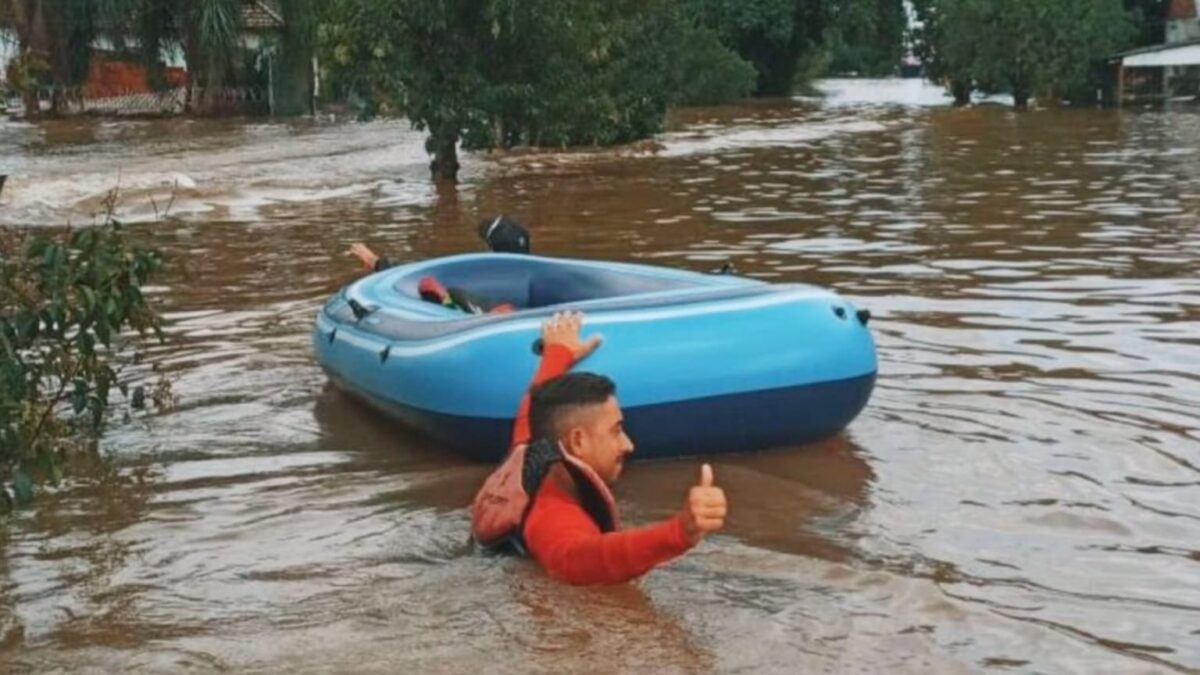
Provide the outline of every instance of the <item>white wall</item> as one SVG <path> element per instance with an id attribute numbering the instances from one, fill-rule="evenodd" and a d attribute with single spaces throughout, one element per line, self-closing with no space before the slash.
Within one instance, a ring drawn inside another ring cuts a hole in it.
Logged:
<path id="1" fill-rule="evenodd" d="M 1192 18 L 1190 19 L 1181 19 L 1168 21 L 1166 28 L 1166 43 L 1171 43 L 1182 42 L 1200 39 L 1200 18 Z"/>
<path id="2" fill-rule="evenodd" d="M 16 34 L 4 29 L 0 29 L 0 83 L 6 80 L 6 73 L 8 64 L 16 56 L 18 49 Z"/>

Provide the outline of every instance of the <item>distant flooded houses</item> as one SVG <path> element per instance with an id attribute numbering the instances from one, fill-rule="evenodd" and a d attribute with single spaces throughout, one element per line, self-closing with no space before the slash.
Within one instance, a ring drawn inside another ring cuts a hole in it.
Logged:
<path id="1" fill-rule="evenodd" d="M 231 38 L 220 45 L 204 44 L 206 34 L 195 26 L 196 19 L 186 7 L 168 20 L 179 25 L 180 39 L 146 50 L 144 38 L 136 32 L 124 34 L 93 33 L 82 68 L 56 68 L 54 35 L 64 31 L 46 31 L 47 25 L 7 26 L 0 23 L 0 101 L 7 102 L 10 116 L 99 114 L 103 115 L 240 114 L 296 115 L 312 112 L 316 87 L 316 64 L 311 40 L 297 37 L 279 0 L 241 0 L 238 13 L 227 22 Z M 38 17 L 44 22 L 56 20 Z"/>
<path id="2" fill-rule="evenodd" d="M 1200 101 L 1200 13 L 1197 8 L 1197 0 L 1172 0 L 1168 12 L 1164 43 L 1125 52 L 1114 57 L 1118 68 L 1117 102 L 1121 104 L 1151 101 Z"/>

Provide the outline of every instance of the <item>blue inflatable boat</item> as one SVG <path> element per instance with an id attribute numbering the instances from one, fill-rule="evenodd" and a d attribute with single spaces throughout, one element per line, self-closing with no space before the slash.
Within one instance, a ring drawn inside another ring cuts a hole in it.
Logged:
<path id="1" fill-rule="evenodd" d="M 604 344 L 576 369 L 595 371 L 613 378 L 637 457 L 644 458 L 755 450 L 816 440 L 842 430 L 864 407 L 873 389 L 877 366 L 873 340 L 867 328 L 868 315 L 830 291 L 806 285 L 774 284 L 728 275 L 711 275 L 651 266 L 491 253 L 446 257 L 391 268 L 352 283 L 331 299 L 319 313 L 313 340 L 318 360 L 335 384 L 473 458 L 501 459 L 509 443 L 514 413 L 537 365 L 541 323 L 554 312 L 569 309 L 585 312 L 584 335 L 603 334 Z M 447 287 L 458 287 L 520 308 L 513 313 L 472 315 L 419 299 L 418 280 L 430 274 Z"/>

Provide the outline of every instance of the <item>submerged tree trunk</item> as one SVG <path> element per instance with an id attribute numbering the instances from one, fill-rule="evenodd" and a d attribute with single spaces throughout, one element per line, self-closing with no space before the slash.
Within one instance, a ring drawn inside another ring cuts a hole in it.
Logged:
<path id="1" fill-rule="evenodd" d="M 441 130 L 431 129 L 431 135 L 427 142 L 427 149 L 433 154 L 434 158 L 430 166 L 433 178 L 438 181 L 456 182 L 460 164 L 457 157 L 457 144 L 459 139 L 457 130 L 444 126 Z"/>
<path id="2" fill-rule="evenodd" d="M 197 28 L 188 21 L 181 39 L 186 75 L 184 112 L 188 114 L 196 113 L 198 93 L 203 85 L 202 66 L 202 58 L 198 44 Z"/>
<path id="3" fill-rule="evenodd" d="M 956 79 L 951 81 L 950 85 L 950 89 L 954 99 L 954 106 L 964 106 L 969 104 L 971 99 L 971 93 L 972 87 L 970 81 L 966 79 Z"/>
<path id="4" fill-rule="evenodd" d="M 39 118 L 41 114 L 36 83 L 32 83 L 22 89 L 22 97 L 24 108 L 24 115 L 25 119 L 33 120 Z"/>
<path id="5" fill-rule="evenodd" d="M 273 59 L 274 76 L 273 83 L 275 108 L 274 113 L 281 116 L 292 116 L 313 114 L 314 82 L 313 53 L 311 47 L 299 40 L 289 39 L 285 36 L 283 47 L 277 59 Z"/>
<path id="6" fill-rule="evenodd" d="M 1014 100 L 1014 107 L 1020 110 L 1028 109 L 1028 102 L 1030 98 L 1030 91 L 1028 86 L 1015 82 L 1012 86 L 1012 93 Z"/>
<path id="7" fill-rule="evenodd" d="M 72 27 L 67 24 L 66 19 L 61 12 L 52 10 L 44 13 L 42 24 L 46 32 L 44 47 L 48 55 L 50 76 L 52 87 L 50 98 L 50 112 L 54 117 L 68 114 L 69 93 L 68 88 L 77 84 L 78 80 L 72 53 L 73 40 L 80 39 L 78 35 L 73 34 Z"/>

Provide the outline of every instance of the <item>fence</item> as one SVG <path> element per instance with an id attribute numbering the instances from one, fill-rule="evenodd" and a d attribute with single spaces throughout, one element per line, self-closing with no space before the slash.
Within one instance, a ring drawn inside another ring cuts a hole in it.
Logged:
<path id="1" fill-rule="evenodd" d="M 183 87 L 154 92 L 131 92 L 115 95 L 95 96 L 85 87 L 59 88 L 45 87 L 38 90 L 39 103 L 42 110 L 49 110 L 56 94 L 60 100 L 59 113 L 66 115 L 94 114 L 107 115 L 177 115 L 188 111 L 212 115 L 247 114 L 265 114 L 270 112 L 270 102 L 266 90 L 260 87 L 194 87 L 190 89 Z"/>

